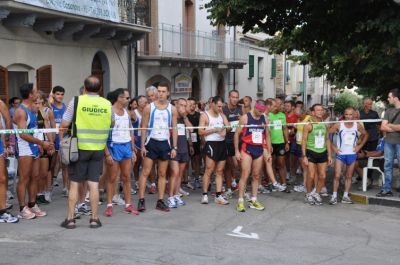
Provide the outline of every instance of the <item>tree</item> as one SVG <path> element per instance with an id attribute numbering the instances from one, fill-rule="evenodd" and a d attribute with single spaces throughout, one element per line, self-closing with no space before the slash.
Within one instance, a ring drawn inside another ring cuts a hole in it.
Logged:
<path id="1" fill-rule="evenodd" d="M 352 107 L 357 110 L 361 108 L 361 98 L 356 94 L 350 91 L 347 90 L 345 91 L 335 98 L 335 102 L 334 109 L 335 113 L 338 114 L 343 115 L 346 108 L 348 107 Z"/>
<path id="2" fill-rule="evenodd" d="M 386 97 L 387 91 L 395 87 L 400 87 L 400 73 L 399 69 L 400 59 L 400 5 L 391 0 L 276 0 L 211 0 L 206 6 L 210 14 L 209 17 L 214 24 L 222 24 L 231 26 L 238 25 L 243 27 L 244 32 L 253 31 L 266 33 L 274 37 L 259 44 L 269 47 L 271 53 L 289 53 L 294 50 L 301 51 L 303 55 L 290 58 L 305 64 L 311 64 L 310 76 L 317 76 L 326 75 L 328 80 L 340 87 L 359 87 L 358 93 L 380 99 L 381 95 Z"/>

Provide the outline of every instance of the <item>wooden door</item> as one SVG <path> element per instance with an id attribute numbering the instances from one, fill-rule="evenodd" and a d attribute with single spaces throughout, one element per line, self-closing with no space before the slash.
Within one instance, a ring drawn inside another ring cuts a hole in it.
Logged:
<path id="1" fill-rule="evenodd" d="M 37 89 L 40 90 L 46 94 L 47 97 L 50 93 L 52 89 L 52 66 L 50 65 L 46 65 L 37 69 Z"/>
<path id="2" fill-rule="evenodd" d="M 1 66 L 0 67 L 0 98 L 4 103 L 8 104 L 9 97 L 8 92 L 8 70 L 5 68 Z"/>

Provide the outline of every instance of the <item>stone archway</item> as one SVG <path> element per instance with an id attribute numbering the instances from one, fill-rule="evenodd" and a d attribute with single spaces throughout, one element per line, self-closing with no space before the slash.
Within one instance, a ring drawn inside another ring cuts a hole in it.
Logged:
<path id="1" fill-rule="evenodd" d="M 110 75 L 109 64 L 108 60 L 106 56 L 103 52 L 99 51 L 95 55 L 92 61 L 91 72 L 91 74 L 97 77 L 100 81 L 101 85 L 101 89 L 99 93 L 100 95 L 104 97 L 110 90 Z"/>
<path id="2" fill-rule="evenodd" d="M 225 90 L 224 77 L 221 73 L 218 75 L 217 82 L 217 96 L 219 96 L 224 99 L 225 99 Z"/>
<path id="3" fill-rule="evenodd" d="M 171 88 L 171 84 L 170 80 L 165 77 L 162 75 L 155 75 L 147 80 L 145 84 L 145 88 L 152 86 L 158 87 L 157 86 L 160 82 L 164 82 L 168 83 L 170 88 Z"/>

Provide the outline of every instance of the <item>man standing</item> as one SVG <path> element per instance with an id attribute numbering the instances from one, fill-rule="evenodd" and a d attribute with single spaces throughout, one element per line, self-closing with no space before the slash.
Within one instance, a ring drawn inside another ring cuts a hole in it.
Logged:
<path id="1" fill-rule="evenodd" d="M 233 140 L 237 125 L 239 124 L 239 119 L 242 114 L 242 108 L 238 105 L 239 97 L 239 92 L 236 90 L 231 90 L 229 93 L 228 103 L 223 107 L 223 112 L 227 119 L 230 124 L 231 128 L 227 133 L 225 138 L 227 150 L 227 155 L 226 166 L 224 170 L 225 182 L 227 190 L 225 195 L 228 198 L 232 197 L 232 182 L 234 186 L 233 188 L 236 188 L 235 172 L 238 167 L 238 163 L 235 157 L 235 148 Z"/>
<path id="2" fill-rule="evenodd" d="M 365 130 L 366 130 L 368 134 L 368 138 L 366 143 L 363 147 L 362 150 L 367 151 L 375 151 L 378 143 L 379 137 L 379 129 L 380 123 L 376 122 L 368 122 L 364 123 Z M 365 97 L 363 101 L 363 109 L 359 111 L 360 115 L 360 120 L 373 119 L 381 119 L 376 111 L 372 110 L 373 103 L 371 98 L 367 97 Z M 372 170 L 368 170 L 367 175 L 371 180 L 371 186 L 372 184 Z"/>
<path id="3" fill-rule="evenodd" d="M 223 205 L 230 204 L 222 195 L 222 184 L 223 172 L 227 156 L 227 153 L 225 140 L 226 130 L 225 126 L 230 126 L 224 114 L 222 114 L 223 102 L 222 98 L 218 96 L 212 97 L 212 99 L 208 110 L 203 113 L 200 118 L 199 129 L 199 134 L 204 137 L 206 142 L 205 147 L 206 154 L 205 171 L 203 177 L 203 192 L 201 200 L 201 204 L 208 204 L 208 190 L 210 181 L 210 177 L 213 172 L 215 172 L 216 192 L 215 203 Z"/>
<path id="4" fill-rule="evenodd" d="M 327 166 L 327 161 L 329 165 L 332 163 L 331 154 L 331 150 L 329 134 L 327 130 L 327 126 L 325 124 L 321 123 L 323 118 L 324 110 L 321 104 L 314 104 L 311 108 L 312 114 L 312 118 L 310 119 L 310 123 L 304 126 L 302 138 L 302 156 L 304 165 L 308 167 L 308 173 L 306 177 L 306 186 L 307 192 L 305 201 L 311 205 L 322 205 L 322 199 L 320 195 L 321 190 L 325 185 Z M 316 190 L 313 189 L 315 185 Z"/>
<path id="5" fill-rule="evenodd" d="M 170 92 L 169 85 L 166 83 L 160 83 L 157 89 L 158 99 L 144 108 L 142 119 L 142 137 L 141 148 L 142 156 L 144 159 L 142 164 L 143 168 L 139 180 L 139 193 L 138 210 L 142 212 L 145 211 L 145 201 L 144 196 L 147 179 L 151 172 L 153 166 L 156 161 L 158 161 L 158 189 L 159 197 L 155 209 L 166 212 L 170 211 L 164 200 L 164 196 L 166 184 L 166 173 L 169 159 L 176 157 L 177 151 L 177 129 L 172 130 L 172 149 L 171 151 L 170 134 L 170 127 L 176 128 L 177 122 L 177 111 L 175 107 L 171 105 L 168 99 Z"/>
<path id="6" fill-rule="evenodd" d="M 105 151 L 105 155 L 107 171 L 107 204 L 104 216 L 111 217 L 113 213 L 113 209 L 112 198 L 113 198 L 117 179 L 119 173 L 122 180 L 125 204 L 124 211 L 125 213 L 138 215 L 140 213 L 133 208 L 131 200 L 131 175 L 132 163 L 134 163 L 136 159 L 135 152 L 135 144 L 133 134 L 134 132 L 127 130 L 132 127 L 130 117 L 126 108 L 128 105 L 130 98 L 128 90 L 120 88 L 113 92 L 115 96 L 112 109 L 114 114 L 114 122 L 113 131 L 110 133 L 107 145 Z"/>
<path id="7" fill-rule="evenodd" d="M 286 157 L 286 165 L 289 169 L 289 176 L 287 176 L 287 180 L 291 181 L 295 181 L 296 179 L 296 172 L 298 165 L 298 161 L 297 156 L 293 155 L 295 148 L 296 150 L 296 130 L 295 126 L 287 126 L 290 146 L 290 152 L 287 152 Z M 298 117 L 296 113 L 295 112 L 295 102 L 291 100 L 289 101 L 285 101 L 284 106 L 285 109 L 286 123 L 290 124 L 293 123 L 297 123 L 298 121 Z"/>
<path id="8" fill-rule="evenodd" d="M 47 141 L 43 141 L 33 136 L 33 132 L 28 134 L 17 134 L 17 147 L 19 180 L 17 186 L 17 192 L 20 209 L 20 214 L 23 219 L 32 219 L 36 217 L 42 217 L 47 215 L 46 212 L 40 210 L 36 203 L 37 187 L 37 183 L 39 175 L 39 144 L 44 150 L 49 151 L 53 149 L 54 145 Z M 34 109 L 34 104 L 38 95 L 37 90 L 30 82 L 20 87 L 20 93 L 22 98 L 22 102 L 15 112 L 14 115 L 14 121 L 16 129 L 37 129 L 37 124 L 36 113 Z M 27 189 L 29 199 L 27 207 L 25 204 L 25 196 Z"/>
<path id="9" fill-rule="evenodd" d="M 101 172 L 105 148 L 110 128 L 112 124 L 112 114 L 111 103 L 107 100 L 99 96 L 99 92 L 101 89 L 101 84 L 98 78 L 94 76 L 90 76 L 84 80 L 84 95 L 79 96 L 76 108 L 76 121 L 73 125 L 76 129 L 78 141 L 78 146 L 79 158 L 77 162 L 70 163 L 68 170 L 69 170 L 70 187 L 68 201 L 67 217 L 61 226 L 70 229 L 75 228 L 74 212 L 75 206 L 78 200 L 78 185 L 82 182 L 87 181 L 90 193 L 90 202 L 92 213 L 90 221 L 90 228 L 98 228 L 102 225 L 98 217 L 99 187 L 99 179 Z M 73 120 L 74 110 L 74 99 L 72 99 L 69 104 L 63 118 L 60 129 L 65 130 L 69 127 Z"/>
<path id="10" fill-rule="evenodd" d="M 389 104 L 394 105 L 395 108 L 392 108 L 385 111 L 384 117 L 382 121 L 381 130 L 386 133 L 384 149 L 384 168 L 385 182 L 383 188 L 377 195 L 379 197 L 384 197 L 393 196 L 392 189 L 393 168 L 394 160 L 397 154 L 397 158 L 400 162 L 400 99 L 399 101 L 400 94 L 400 90 L 397 88 L 390 91 L 388 95 L 388 100 Z"/>
<path id="11" fill-rule="evenodd" d="M 151 86 L 146 88 L 146 95 L 148 104 L 150 104 L 157 100 L 158 98 L 158 92 L 157 87 L 153 86 Z M 156 169 L 156 164 L 154 164 L 150 173 L 149 178 L 150 181 L 149 194 L 155 194 L 157 190 L 156 183 L 156 172 L 155 167 Z"/>
<path id="12" fill-rule="evenodd" d="M 194 188 L 199 189 L 200 187 L 200 180 L 201 176 L 200 175 L 201 153 L 201 140 L 197 128 L 193 130 L 193 132 L 189 135 L 191 135 L 191 139 L 193 146 L 194 152 L 191 158 L 192 167 L 194 172 Z M 200 112 L 196 111 L 196 100 L 193 98 L 188 98 L 187 102 L 188 104 L 188 112 L 187 117 L 194 128 L 199 126 L 200 116 Z"/>

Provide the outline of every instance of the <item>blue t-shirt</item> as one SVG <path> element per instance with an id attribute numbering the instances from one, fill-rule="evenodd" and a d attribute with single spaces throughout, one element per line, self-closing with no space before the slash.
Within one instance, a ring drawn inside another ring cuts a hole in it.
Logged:
<path id="1" fill-rule="evenodd" d="M 380 138 L 377 146 L 376 151 L 379 151 L 384 152 L 384 148 L 385 142 L 384 138 Z"/>

